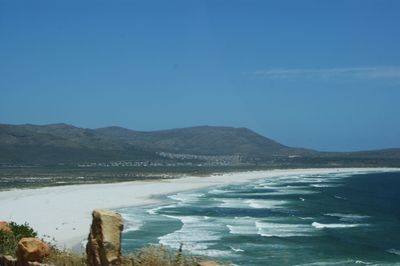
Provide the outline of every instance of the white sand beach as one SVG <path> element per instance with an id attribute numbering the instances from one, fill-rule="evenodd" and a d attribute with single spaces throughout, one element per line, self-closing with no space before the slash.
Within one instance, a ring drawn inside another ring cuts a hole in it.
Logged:
<path id="1" fill-rule="evenodd" d="M 55 239 L 57 245 L 62 248 L 71 248 L 86 238 L 88 233 L 91 220 L 91 211 L 96 208 L 112 209 L 122 207 L 156 204 L 160 201 L 159 196 L 178 192 L 203 188 L 220 186 L 237 183 L 244 183 L 254 179 L 265 178 L 272 178 L 277 176 L 311 174 L 318 174 L 346 172 L 383 171 L 400 170 L 388 168 L 335 168 L 331 169 L 297 169 L 241 172 L 229 173 L 204 177 L 188 177 L 165 180 L 137 181 L 121 183 L 105 184 L 75 185 L 55 187 L 49 187 L 34 189 L 22 189 L 0 192 L 0 220 L 13 221 L 20 223 L 27 222 L 38 231 L 40 236 L 48 236 Z"/>

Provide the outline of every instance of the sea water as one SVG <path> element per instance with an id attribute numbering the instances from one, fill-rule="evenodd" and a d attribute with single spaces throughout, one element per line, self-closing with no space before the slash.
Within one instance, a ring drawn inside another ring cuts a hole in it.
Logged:
<path id="1" fill-rule="evenodd" d="M 262 179 L 249 183 L 174 194 L 165 197 L 163 205 L 140 208 L 127 208 L 119 209 L 125 220 L 125 230 L 123 234 L 123 247 L 126 252 L 130 252 L 152 243 L 177 248 L 182 244 L 184 249 L 194 255 L 210 257 L 237 265 L 400 265 L 400 172 L 366 172 L 364 173 L 337 173 L 321 175 L 292 175 Z"/>

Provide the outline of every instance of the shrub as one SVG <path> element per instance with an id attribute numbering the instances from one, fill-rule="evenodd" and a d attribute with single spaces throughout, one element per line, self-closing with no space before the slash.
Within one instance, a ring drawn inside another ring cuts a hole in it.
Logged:
<path id="1" fill-rule="evenodd" d="M 24 237 L 37 237 L 37 233 L 34 229 L 30 227 L 28 223 L 25 222 L 24 224 L 20 225 L 14 222 L 10 222 L 9 224 L 15 237 L 19 240 Z"/>
<path id="2" fill-rule="evenodd" d="M 15 250 L 20 239 L 24 237 L 35 237 L 37 236 L 37 232 L 32 229 L 29 225 L 28 223 L 27 223 L 20 225 L 14 222 L 10 222 L 9 224 L 11 228 L 12 232 L 8 233 L 9 232 L 0 231 L 0 254 L 10 255 L 14 255 L 15 251 Z"/>
<path id="3" fill-rule="evenodd" d="M 13 255 L 14 254 L 17 242 L 13 234 L 8 232 L 0 231 L 0 254 L 11 255 Z"/>
<path id="4" fill-rule="evenodd" d="M 197 260 L 193 257 L 187 256 L 183 254 L 181 248 L 176 251 L 165 247 L 161 245 L 162 246 L 149 246 L 142 249 L 134 253 L 127 256 L 123 264 L 125 265 L 138 266 L 197 266 Z"/>
<path id="5" fill-rule="evenodd" d="M 85 257 L 84 255 L 75 254 L 67 250 L 60 250 L 55 247 L 56 246 L 51 246 L 50 249 L 50 255 L 46 258 L 44 262 L 51 265 L 70 266 L 86 266 L 86 262 Z"/>

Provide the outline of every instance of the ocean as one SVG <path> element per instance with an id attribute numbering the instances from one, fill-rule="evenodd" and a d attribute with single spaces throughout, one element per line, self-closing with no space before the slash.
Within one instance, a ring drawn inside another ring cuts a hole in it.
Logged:
<path id="1" fill-rule="evenodd" d="M 177 248 L 182 244 L 184 250 L 198 256 L 206 256 L 237 265 L 366 265 L 400 265 L 400 172 L 367 172 L 363 173 L 338 173 L 319 175 L 294 175 L 272 178 L 260 179 L 247 184 L 225 186 L 174 194 L 164 197 L 162 205 L 119 209 L 125 220 L 122 245 L 125 252 L 130 252 L 152 243 Z"/>

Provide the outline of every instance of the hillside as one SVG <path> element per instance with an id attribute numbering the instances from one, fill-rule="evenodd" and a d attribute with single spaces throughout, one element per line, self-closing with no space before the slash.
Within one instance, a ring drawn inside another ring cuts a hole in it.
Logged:
<path id="1" fill-rule="evenodd" d="M 117 127 L 108 127 L 95 130 L 105 137 L 112 138 L 124 143 L 146 150 L 157 152 L 165 152 L 186 154 L 209 155 L 232 155 L 237 154 L 249 156 L 256 156 L 269 157 L 277 155 L 290 154 L 301 154 L 307 152 L 306 150 L 291 148 L 283 145 L 256 133 L 246 128 L 221 127 L 201 126 L 195 127 L 148 132 L 133 131 Z"/>
<path id="2" fill-rule="evenodd" d="M 114 160 L 139 160 L 152 159 L 158 156 L 152 152 L 147 152 L 103 136 L 91 129 L 84 129 L 64 124 L 53 124 L 44 126 L 30 125 L 0 125 L 0 163 L 5 164 L 43 164 L 45 165 L 63 163 L 71 163 Z"/>
<path id="3" fill-rule="evenodd" d="M 148 161 L 160 163 L 171 162 L 203 161 L 217 163 L 232 164 L 236 163 L 280 165 L 287 166 L 294 165 L 347 164 L 360 163 L 377 164 L 397 164 L 400 160 L 400 149 L 395 149 L 348 153 L 335 153 L 319 152 L 307 149 L 289 147 L 258 134 L 246 128 L 221 127 L 203 126 L 147 132 L 137 131 L 119 127 L 110 127 L 95 129 L 80 128 L 65 124 L 37 125 L 11 125 L 1 124 L 0 129 L 0 164 L 35 164 L 44 165 L 90 163 L 124 161 Z"/>

